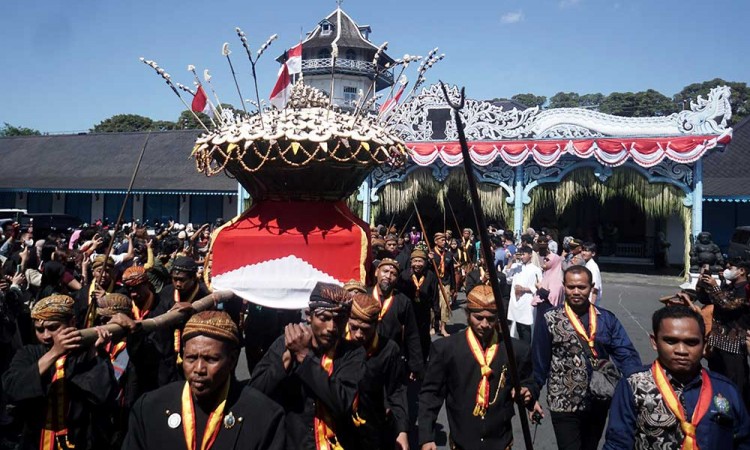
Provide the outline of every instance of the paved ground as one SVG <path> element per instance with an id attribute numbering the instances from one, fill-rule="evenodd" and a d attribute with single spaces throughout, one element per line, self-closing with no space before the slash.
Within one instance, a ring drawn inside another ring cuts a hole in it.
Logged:
<path id="1" fill-rule="evenodd" d="M 651 276 L 636 274 L 613 274 L 603 273 L 604 294 L 602 306 L 615 314 L 620 320 L 641 356 L 644 362 L 652 361 L 656 354 L 651 348 L 648 334 L 651 328 L 651 314 L 662 305 L 658 301 L 659 297 L 670 294 L 678 290 L 678 285 L 682 283 L 682 279 L 674 277 Z M 557 448 L 551 422 L 547 416 L 537 430 L 534 445 L 535 450 L 549 450 Z M 514 428 L 515 448 L 524 448 L 523 436 L 519 419 L 514 417 Z M 545 407 L 546 388 L 542 393 L 542 400 Z M 531 431 L 533 437 L 535 431 L 533 425 Z"/>
<path id="2" fill-rule="evenodd" d="M 648 334 L 650 329 L 651 314 L 659 307 L 658 298 L 676 291 L 682 282 L 682 278 L 663 276 L 652 276 L 640 274 L 616 273 L 603 273 L 604 294 L 602 306 L 617 315 L 628 333 L 636 348 L 645 362 L 651 361 L 655 355 L 650 346 Z M 536 434 L 534 448 L 538 450 L 557 449 L 556 443 L 550 420 L 547 416 L 537 430 L 531 429 L 532 436 Z M 444 431 L 438 434 L 439 449 L 446 449 L 448 427 L 444 407 L 438 420 Z M 449 332 L 457 332 L 466 326 L 465 316 L 462 311 L 454 311 L 453 317 L 454 323 L 448 328 Z M 523 438 L 519 418 L 514 417 L 514 426 L 515 448 L 524 448 Z M 244 379 L 248 377 L 247 370 L 242 357 L 237 377 Z M 543 406 L 547 407 L 544 401 L 545 390 L 542 394 Z"/>

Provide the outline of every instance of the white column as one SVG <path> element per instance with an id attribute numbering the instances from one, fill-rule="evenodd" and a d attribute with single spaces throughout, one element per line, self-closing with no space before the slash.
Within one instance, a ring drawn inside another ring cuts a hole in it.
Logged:
<path id="1" fill-rule="evenodd" d="M 700 159 L 695 162 L 693 170 L 694 184 L 692 195 L 693 196 L 692 213 L 692 232 L 694 239 L 703 229 L 703 192 L 702 169 L 702 160 Z"/>
<path id="2" fill-rule="evenodd" d="M 515 171 L 516 171 L 514 194 L 514 231 L 518 237 L 525 230 L 522 230 L 523 224 L 523 165 L 516 167 Z"/>

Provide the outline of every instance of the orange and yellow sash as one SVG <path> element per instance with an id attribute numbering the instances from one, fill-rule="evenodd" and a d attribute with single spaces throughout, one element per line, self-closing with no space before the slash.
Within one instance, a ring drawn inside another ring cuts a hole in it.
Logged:
<path id="1" fill-rule="evenodd" d="M 108 350 L 109 355 L 111 362 L 115 363 L 114 362 L 119 354 L 125 349 L 126 345 L 126 341 L 123 340 L 114 345 L 110 344 L 108 344 L 109 349 Z"/>
<path id="2" fill-rule="evenodd" d="M 50 393 L 48 395 L 48 402 L 46 410 L 46 421 L 41 433 L 40 442 L 40 450 L 56 450 L 65 448 L 58 443 L 58 439 L 64 440 L 67 448 L 72 449 L 76 447 L 71 443 L 67 442 L 67 437 L 68 431 L 65 425 L 65 419 L 67 414 L 68 404 L 65 389 L 65 364 L 67 356 L 65 355 L 56 360 L 54 366 L 54 372 L 52 377 Z"/>
<path id="3" fill-rule="evenodd" d="M 438 270 L 438 275 L 441 280 L 445 275 L 445 252 L 440 250 L 440 248 L 436 246 L 435 248 L 435 252 L 440 258 L 440 264 Z"/>
<path id="4" fill-rule="evenodd" d="M 182 365 L 181 346 L 181 331 L 179 328 L 174 331 L 174 348 L 176 355 L 178 365 Z M 193 291 L 189 297 L 185 302 L 192 303 L 196 296 L 199 289 L 199 285 L 197 281 Z M 180 303 L 180 295 L 179 291 L 175 287 L 173 297 L 175 303 Z"/>
<path id="5" fill-rule="evenodd" d="M 194 405 L 188 381 L 186 382 L 182 393 L 181 401 L 183 431 L 188 450 L 197 450 L 196 445 L 196 429 Z M 225 406 L 230 384 L 228 379 L 222 389 L 220 401 L 216 408 L 210 413 L 201 444 L 200 450 L 206 450 L 210 449 L 215 441 L 220 430 L 220 425 L 223 419 Z"/>
<path id="6" fill-rule="evenodd" d="M 472 414 L 475 416 L 484 417 L 489 406 L 490 388 L 489 377 L 493 372 L 490 366 L 496 355 L 498 348 L 498 335 L 493 330 L 493 336 L 489 346 L 485 352 L 471 328 L 467 328 L 466 336 L 469 347 L 475 359 L 479 364 L 481 368 L 481 378 L 478 387 L 476 397 L 476 404 Z"/>
<path id="7" fill-rule="evenodd" d="M 151 297 L 142 311 L 133 301 L 131 310 L 134 316 L 135 320 L 143 320 L 149 313 L 154 300 L 153 295 L 155 294 L 151 294 Z"/>
<path id="8" fill-rule="evenodd" d="M 680 422 L 680 426 L 682 431 L 685 436 L 680 450 L 699 450 L 696 433 L 697 426 L 709 409 L 713 393 L 710 379 L 706 370 L 701 368 L 701 375 L 702 383 L 698 400 L 691 421 L 687 421 L 684 409 L 669 381 L 664 370 L 657 359 L 652 366 L 652 371 L 656 385 L 665 403 L 670 410 Z"/>
<path id="9" fill-rule="evenodd" d="M 589 313 L 590 333 L 587 333 L 579 318 L 566 302 L 564 308 L 567 316 L 576 332 L 586 341 L 594 356 L 598 358 L 598 354 L 595 348 L 595 339 L 597 328 L 597 317 L 596 310 L 593 304 L 590 304 L 589 309 Z"/>
<path id="10" fill-rule="evenodd" d="M 378 322 L 382 321 L 382 320 L 391 306 L 394 298 L 393 292 L 391 292 L 390 296 L 383 301 L 382 302 L 382 308 L 379 314 Z M 372 294 L 374 298 L 380 302 L 381 301 L 379 288 L 377 285 L 373 290 Z"/>
<path id="11" fill-rule="evenodd" d="M 423 275 L 421 279 L 418 279 L 416 275 L 412 274 L 411 278 L 415 286 L 415 302 L 420 302 L 420 290 L 427 276 Z"/>
<path id="12" fill-rule="evenodd" d="M 328 425 L 332 420 L 325 407 L 320 401 L 316 401 L 316 412 L 314 420 L 315 441 L 317 450 L 343 450 L 343 447 L 339 444 L 334 431 Z M 334 368 L 334 359 L 324 354 L 321 358 L 321 367 L 325 370 L 329 377 L 332 375 Z"/>

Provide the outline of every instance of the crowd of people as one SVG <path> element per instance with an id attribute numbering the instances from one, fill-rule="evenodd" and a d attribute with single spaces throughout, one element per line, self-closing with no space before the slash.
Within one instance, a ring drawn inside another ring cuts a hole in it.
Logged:
<path id="1" fill-rule="evenodd" d="M 426 236 L 415 228 L 400 237 L 395 227 L 375 227 L 371 236 L 372 272 L 366 283 L 353 279 L 342 286 L 317 282 L 305 311 L 286 311 L 260 307 L 236 297 L 199 312 L 194 305 L 210 294 L 210 281 L 200 273 L 210 261 L 210 224 L 197 228 L 170 223 L 153 230 L 133 222 L 116 233 L 102 223 L 69 233 L 52 233 L 43 237 L 12 222 L 2 230 L 0 289 L 0 374 L 0 423 L 5 447 L 24 449 L 299 449 L 324 450 L 438 448 L 438 414 L 445 404 L 449 426 L 448 445 L 451 449 L 507 449 L 515 444 L 511 423 L 516 403 L 524 405 L 531 420 L 550 417 L 559 449 L 596 449 L 605 433 L 605 449 L 700 448 L 750 448 L 747 329 L 750 311 L 747 262 L 733 260 L 718 282 L 709 274 L 703 275 L 693 296 L 679 295 L 653 314 L 651 342 L 658 359 L 645 365 L 617 317 L 607 309 L 595 244 L 570 237 L 559 240 L 552 231 L 528 229 L 520 236 L 490 228 L 490 262 L 471 228 L 454 237 L 450 229 Z M 514 387 L 498 320 L 508 320 L 520 389 Z M 175 312 L 183 317 L 178 324 L 145 329 L 141 322 Z M 237 366 L 243 352 L 251 377 L 239 380 Z M 468 326 L 459 330 L 451 317 L 463 308 Z M 96 339 L 90 346 L 81 339 L 81 328 L 95 329 Z M 113 335 L 105 324 L 115 324 L 126 333 Z M 496 281 L 502 295 L 495 297 L 491 281 Z"/>

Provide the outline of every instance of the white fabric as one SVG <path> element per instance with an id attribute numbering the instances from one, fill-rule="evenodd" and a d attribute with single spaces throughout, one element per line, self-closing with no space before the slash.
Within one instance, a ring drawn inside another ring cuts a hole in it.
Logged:
<path id="1" fill-rule="evenodd" d="M 596 299 L 590 299 L 594 304 L 598 305 L 602 297 L 602 282 L 601 273 L 597 263 L 596 263 L 593 258 L 586 263 L 585 267 L 591 271 L 593 278 L 594 284 L 594 288 L 598 290 L 598 293 Z"/>
<path id="2" fill-rule="evenodd" d="M 302 45 L 301 43 L 288 51 L 288 59 L 286 63 L 290 75 L 294 75 L 302 72 Z"/>
<path id="3" fill-rule="evenodd" d="M 285 309 L 303 309 L 308 306 L 310 294 L 317 282 L 333 283 L 342 286 L 341 282 L 332 276 L 317 269 L 302 259 L 292 255 L 286 257 L 245 266 L 213 277 L 211 281 L 211 290 L 230 290 L 240 297 L 250 302 L 266 307 Z"/>
<path id="4" fill-rule="evenodd" d="M 531 303 L 536 292 L 536 283 L 541 281 L 542 277 L 542 272 L 540 268 L 531 263 L 522 266 L 521 271 L 513 276 L 510 295 L 510 299 L 508 311 L 508 320 L 527 325 L 533 324 L 534 308 Z M 515 292 L 516 285 L 532 291 L 523 294 L 517 298 Z"/>

